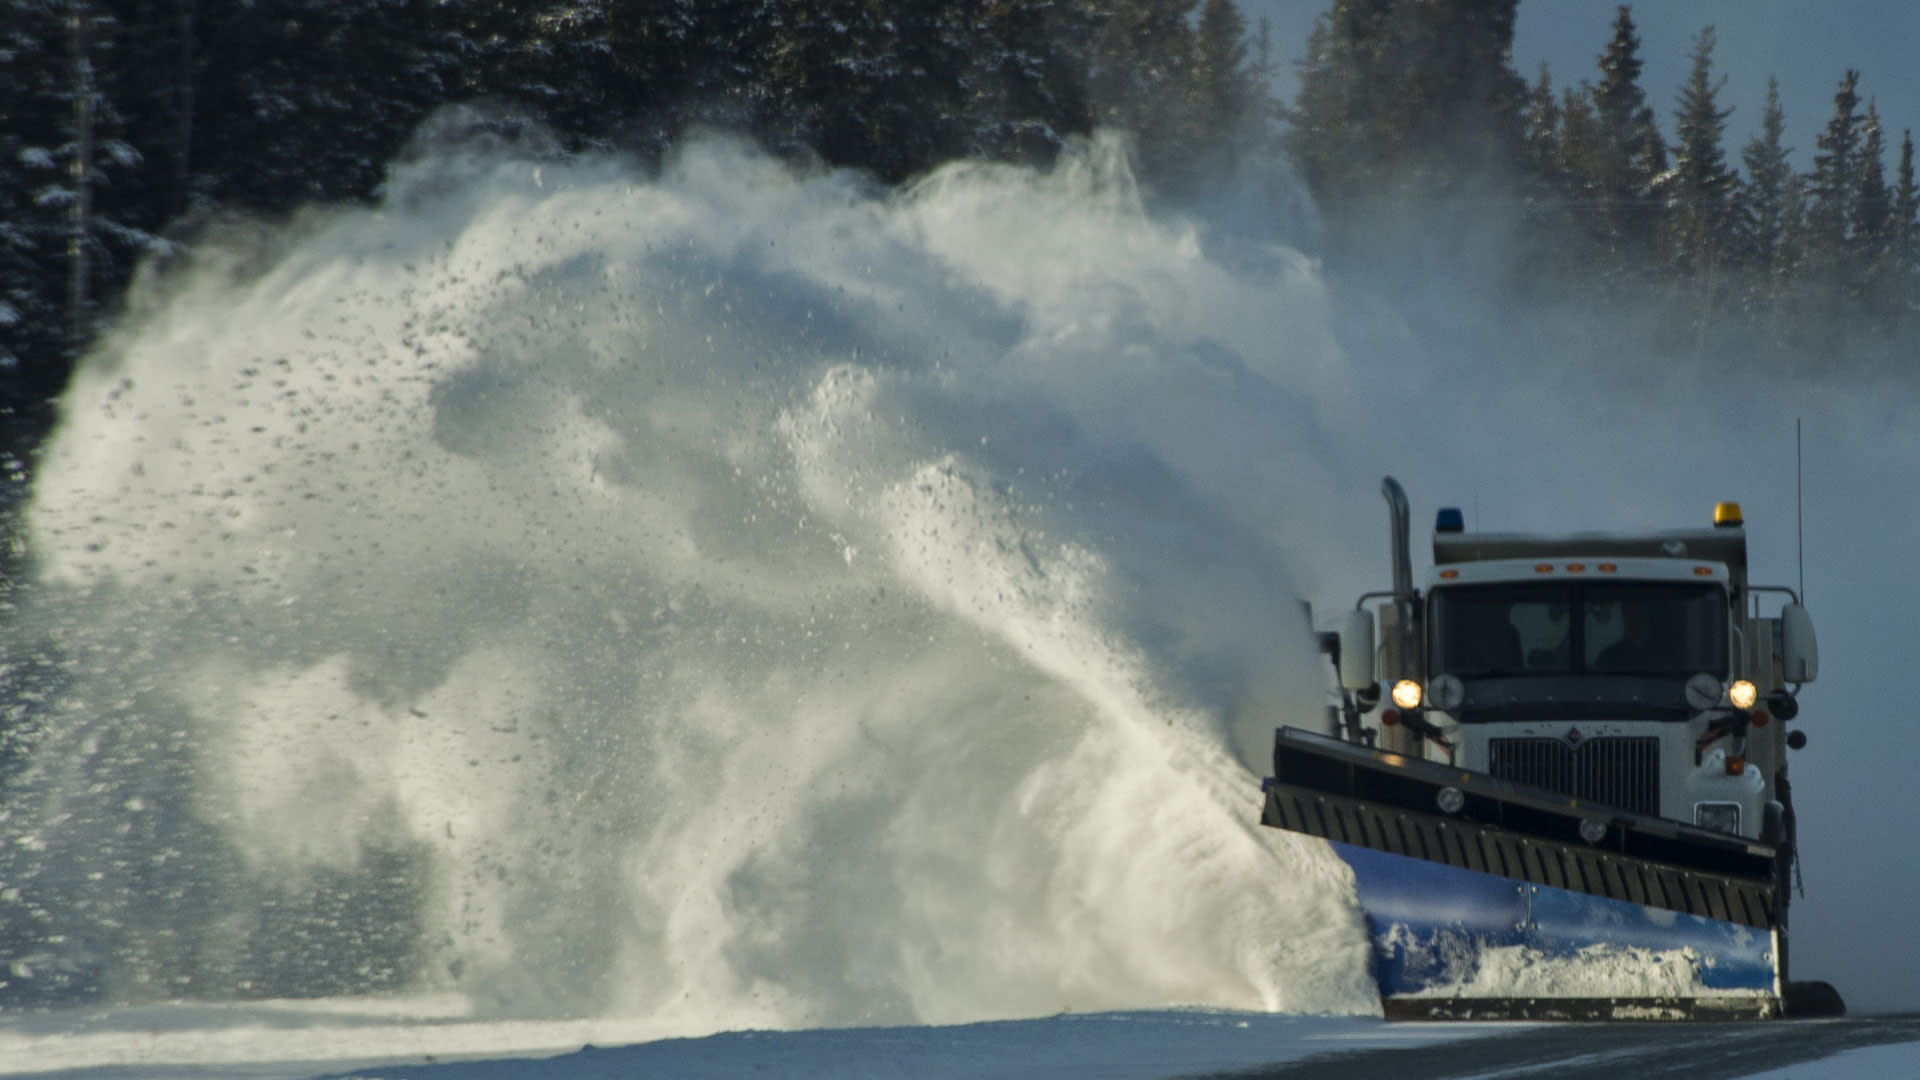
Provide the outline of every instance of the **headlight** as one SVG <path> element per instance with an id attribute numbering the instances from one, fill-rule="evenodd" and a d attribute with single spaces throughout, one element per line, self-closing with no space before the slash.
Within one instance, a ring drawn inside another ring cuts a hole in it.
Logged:
<path id="1" fill-rule="evenodd" d="M 1422 698 L 1421 686 L 1416 681 L 1409 679 L 1402 679 L 1394 683 L 1391 692 L 1392 699 L 1396 706 L 1402 709 L 1414 709 L 1420 705 Z"/>
<path id="2" fill-rule="evenodd" d="M 1753 682 L 1743 679 L 1739 679 L 1732 682 L 1728 687 L 1728 699 L 1735 708 L 1742 710 L 1748 710 L 1753 707 L 1757 699 L 1757 688 Z"/>
<path id="3" fill-rule="evenodd" d="M 1740 835 L 1740 807 L 1738 803 L 1715 802 L 1695 803 L 1695 824 L 1701 827 L 1734 835 Z"/>

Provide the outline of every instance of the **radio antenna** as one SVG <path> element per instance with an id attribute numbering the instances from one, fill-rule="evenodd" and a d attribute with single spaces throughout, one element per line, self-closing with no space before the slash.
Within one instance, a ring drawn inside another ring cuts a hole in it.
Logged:
<path id="1" fill-rule="evenodd" d="M 1800 602 L 1805 605 L 1806 593 L 1804 573 L 1804 548 L 1803 477 L 1801 439 L 1801 418 L 1796 417 L 1796 555 L 1798 563 Z"/>

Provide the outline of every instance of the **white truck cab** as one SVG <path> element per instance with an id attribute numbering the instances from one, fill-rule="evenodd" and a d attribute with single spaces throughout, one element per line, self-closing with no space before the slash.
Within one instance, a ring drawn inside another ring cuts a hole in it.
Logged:
<path id="1" fill-rule="evenodd" d="M 1642 815 L 1666 818 L 1755 839 L 1782 842 L 1791 826 L 1785 750 L 1805 740 L 1785 730 L 1798 711 L 1797 690 L 1817 675 L 1817 650 L 1810 621 L 1790 588 L 1752 586 L 1747 579 L 1746 537 L 1738 503 L 1720 503 L 1711 528 L 1630 534 L 1585 533 L 1560 536 L 1466 532 L 1458 509 L 1440 510 L 1433 539 L 1433 567 L 1419 592 L 1412 591 L 1402 533 L 1396 533 L 1396 590 L 1364 597 L 1340 630 L 1341 684 L 1364 695 L 1388 687 L 1379 722 L 1380 746 Z M 1376 648 L 1369 600 L 1382 600 L 1380 642 Z M 1763 600 L 1776 597 L 1775 615 L 1761 615 Z"/>

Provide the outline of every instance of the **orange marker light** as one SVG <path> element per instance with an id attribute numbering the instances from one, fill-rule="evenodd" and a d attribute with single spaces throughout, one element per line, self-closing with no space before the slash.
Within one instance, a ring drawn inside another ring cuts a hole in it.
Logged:
<path id="1" fill-rule="evenodd" d="M 1617 564 L 1611 563 L 1599 563 L 1597 569 L 1603 573 L 1614 573 L 1618 569 Z"/>
<path id="2" fill-rule="evenodd" d="M 1459 574 L 1458 570 L 1442 570 L 1439 575 L 1441 579 L 1450 580 L 1458 578 Z"/>
<path id="3" fill-rule="evenodd" d="M 1693 568 L 1693 575 L 1700 577 L 1712 576 L 1713 571 L 1711 567 L 1703 566 L 1697 566 Z"/>
<path id="4" fill-rule="evenodd" d="M 1567 571 L 1574 573 L 1584 572 L 1586 568 L 1585 564 L 1581 563 L 1571 563 L 1566 566 Z"/>
<path id="5" fill-rule="evenodd" d="M 1730 776 L 1738 776 L 1744 773 L 1747 759 L 1742 755 L 1728 755 L 1725 759 L 1725 773 Z"/>
<path id="6" fill-rule="evenodd" d="M 1552 564 L 1542 563 L 1536 564 L 1533 568 L 1536 573 L 1548 573 L 1552 572 L 1553 568 Z"/>

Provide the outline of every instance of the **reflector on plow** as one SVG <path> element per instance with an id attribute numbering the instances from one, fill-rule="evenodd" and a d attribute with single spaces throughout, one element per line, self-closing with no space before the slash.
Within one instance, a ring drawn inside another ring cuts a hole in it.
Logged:
<path id="1" fill-rule="evenodd" d="M 1598 805 L 1481 774 L 1285 728 L 1275 733 L 1274 776 L 1267 781 L 1262 824 L 1326 838 L 1352 868 L 1373 945 L 1374 972 L 1388 1017 L 1415 1019 L 1597 1019 L 1762 1018 L 1782 1015 L 1777 852 L 1769 845 Z"/>

